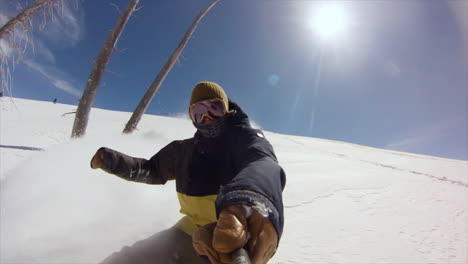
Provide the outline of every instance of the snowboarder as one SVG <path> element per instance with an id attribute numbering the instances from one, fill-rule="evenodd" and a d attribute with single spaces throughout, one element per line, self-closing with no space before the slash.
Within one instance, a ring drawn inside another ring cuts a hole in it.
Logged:
<path id="1" fill-rule="evenodd" d="M 181 208 L 180 212 L 186 215 L 174 227 L 163 231 L 111 255 L 101 263 L 105 264 L 128 263 L 182 263 L 187 264 L 208 263 L 217 264 L 232 263 L 232 253 L 240 248 L 246 248 L 253 264 L 265 264 L 274 254 L 278 246 L 284 225 L 282 194 L 286 179 L 285 173 L 278 163 L 273 148 L 261 131 L 251 127 L 247 116 L 237 104 L 229 100 L 221 86 L 212 82 L 200 82 L 193 89 L 188 112 L 197 131 L 193 138 L 173 141 L 148 160 L 141 158 L 135 158 L 105 147 L 100 148 L 91 160 L 91 168 L 98 168 L 127 180 L 151 184 L 164 184 L 169 180 L 175 180 L 177 193 Z"/>

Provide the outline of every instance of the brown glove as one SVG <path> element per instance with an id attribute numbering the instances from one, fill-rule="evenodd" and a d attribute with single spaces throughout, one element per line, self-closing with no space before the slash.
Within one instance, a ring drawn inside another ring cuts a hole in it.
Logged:
<path id="1" fill-rule="evenodd" d="M 276 230 L 268 218 L 263 216 L 253 208 L 252 214 L 247 218 L 247 210 L 242 206 L 231 206 L 221 211 L 217 222 L 206 225 L 202 227 L 193 234 L 193 245 L 198 254 L 207 256 L 212 264 L 232 264 L 231 253 L 245 245 L 253 264 L 265 264 L 274 254 L 276 250 L 278 242 L 278 238 Z"/>
<path id="2" fill-rule="evenodd" d="M 95 169 L 102 168 L 104 160 L 104 156 L 105 152 L 104 148 L 100 148 L 95 154 L 92 159 L 90 164 L 92 169 Z"/>

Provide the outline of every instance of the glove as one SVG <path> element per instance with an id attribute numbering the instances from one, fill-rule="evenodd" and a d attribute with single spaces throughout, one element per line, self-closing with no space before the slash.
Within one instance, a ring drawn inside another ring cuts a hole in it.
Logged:
<path id="1" fill-rule="evenodd" d="M 105 148 L 101 147 L 102 148 L 98 149 L 94 156 L 92 158 L 90 165 L 92 169 L 104 168 L 103 167 L 105 156 Z"/>
<path id="2" fill-rule="evenodd" d="M 200 255 L 207 256 L 212 264 L 232 264 L 232 259 L 231 254 L 236 250 L 243 247 L 246 248 L 253 264 L 265 264 L 273 256 L 276 251 L 278 240 L 277 232 L 273 225 L 267 217 L 265 217 L 256 210 L 242 206 L 231 206 L 222 210 L 220 214 L 217 222 L 203 226 L 194 233 L 192 238 L 194 248 Z M 248 217 L 248 211 L 253 212 Z"/>

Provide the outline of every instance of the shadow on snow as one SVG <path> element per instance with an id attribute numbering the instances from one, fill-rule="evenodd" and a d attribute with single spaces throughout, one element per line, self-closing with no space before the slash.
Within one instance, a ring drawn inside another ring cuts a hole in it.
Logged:
<path id="1" fill-rule="evenodd" d="M 4 145 L 0 145 L 0 148 L 4 148 L 17 149 L 23 150 L 36 151 L 45 151 L 45 149 L 41 148 L 32 147 L 22 146 L 16 146 Z"/>

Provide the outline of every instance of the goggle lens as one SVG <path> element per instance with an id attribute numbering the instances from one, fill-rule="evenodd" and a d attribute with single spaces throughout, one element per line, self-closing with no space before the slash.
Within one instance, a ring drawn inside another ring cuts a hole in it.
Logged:
<path id="1" fill-rule="evenodd" d="M 225 111 L 223 102 L 219 100 L 205 100 L 207 101 L 202 101 L 194 104 L 190 106 L 189 110 L 190 110 L 191 119 L 196 123 L 201 123 L 203 120 L 203 116 L 208 115 L 212 117 L 221 117 L 225 115 Z"/>

